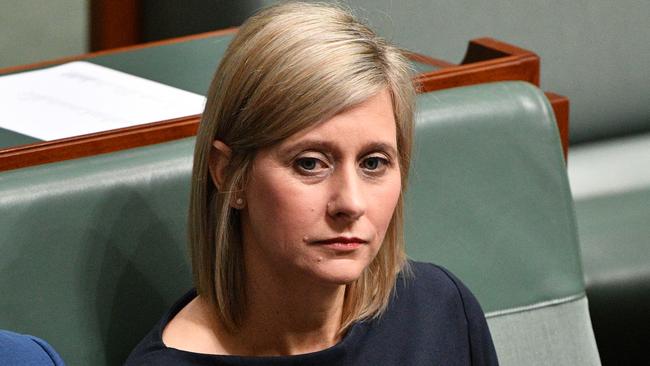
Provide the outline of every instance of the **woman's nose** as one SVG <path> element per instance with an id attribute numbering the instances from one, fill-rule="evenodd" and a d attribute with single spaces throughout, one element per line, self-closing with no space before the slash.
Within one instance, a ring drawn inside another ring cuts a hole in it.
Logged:
<path id="1" fill-rule="evenodd" d="M 331 198 L 327 205 L 327 212 L 333 219 L 348 221 L 354 221 L 364 215 L 366 210 L 366 201 L 362 178 L 358 176 L 356 169 L 352 168 L 344 171 L 340 171 L 333 177 L 333 181 L 331 187 L 332 191 L 330 196 Z"/>

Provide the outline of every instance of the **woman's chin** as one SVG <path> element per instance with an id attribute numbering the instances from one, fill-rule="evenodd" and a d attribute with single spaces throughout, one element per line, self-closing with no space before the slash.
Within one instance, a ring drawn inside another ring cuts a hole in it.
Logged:
<path id="1" fill-rule="evenodd" d="M 314 274 L 321 280 L 328 283 L 340 285 L 347 285 L 357 280 L 361 276 L 367 265 L 367 264 L 353 260 L 334 259 L 336 260 L 328 260 L 324 261 L 317 266 L 317 272 Z"/>

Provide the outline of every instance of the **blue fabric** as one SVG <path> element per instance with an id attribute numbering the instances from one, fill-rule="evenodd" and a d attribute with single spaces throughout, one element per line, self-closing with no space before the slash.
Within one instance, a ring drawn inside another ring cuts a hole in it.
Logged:
<path id="1" fill-rule="evenodd" d="M 62 366 L 66 364 L 51 346 L 45 341 L 39 338 L 29 335 L 20 334 L 4 330 L 0 330 L 0 365 L 25 366 L 37 366 L 47 365 Z"/>
<path id="2" fill-rule="evenodd" d="M 126 362 L 126 366 L 137 365 L 175 366 L 256 365 L 262 366 L 271 365 L 283 366 L 304 365 L 316 366 L 343 365 L 349 366 L 360 365 L 395 365 L 496 366 L 498 362 L 485 317 L 477 301 L 467 288 L 455 277 L 443 268 L 430 264 L 412 262 L 413 277 L 399 277 L 396 286 L 396 292 L 384 314 L 378 319 L 354 324 L 341 341 L 333 347 L 317 352 L 292 356 L 263 357 L 212 355 L 194 353 L 166 347 L 162 340 L 162 332 L 166 324 L 187 304 L 195 297 L 196 293 L 192 291 L 179 300 L 137 347 Z"/>

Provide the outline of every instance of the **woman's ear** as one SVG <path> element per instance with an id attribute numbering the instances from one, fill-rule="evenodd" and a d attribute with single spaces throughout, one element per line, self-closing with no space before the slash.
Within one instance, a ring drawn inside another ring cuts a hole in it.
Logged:
<path id="1" fill-rule="evenodd" d="M 226 168 L 230 162 L 231 154 L 231 149 L 225 144 L 218 140 L 213 141 L 209 156 L 208 165 L 211 178 L 213 182 L 218 189 L 222 189 L 225 179 Z"/>

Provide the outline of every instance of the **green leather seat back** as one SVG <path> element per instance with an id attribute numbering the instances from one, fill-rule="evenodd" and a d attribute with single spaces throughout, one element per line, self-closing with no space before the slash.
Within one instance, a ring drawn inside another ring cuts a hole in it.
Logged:
<path id="1" fill-rule="evenodd" d="M 442 91 L 420 96 L 414 161 L 407 207 L 408 252 L 416 259 L 433 261 L 452 269 L 473 290 L 487 312 L 500 359 L 504 365 L 568 364 L 598 364 L 577 257 L 572 203 L 568 191 L 559 142 L 550 110 L 538 89 L 524 83 L 501 83 Z M 114 365 L 122 362 L 130 350 L 177 297 L 192 285 L 186 255 L 186 215 L 193 139 L 182 140 L 98 156 L 0 173 L 0 290 L 0 328 L 38 335 L 51 343 L 69 364 Z"/>
<path id="2" fill-rule="evenodd" d="M 588 365 L 599 364 L 584 293 L 574 210 L 561 148 L 552 111 L 542 92 L 531 85 L 519 82 L 508 82 L 445 90 L 421 95 L 419 99 L 415 149 L 408 194 L 406 227 L 408 251 L 413 258 L 439 263 L 456 273 L 477 296 L 487 314 L 499 356 L 503 365 Z"/>
<path id="3" fill-rule="evenodd" d="M 4 296 L 0 300 L 0 328 L 35 334 L 49 341 L 70 365 L 120 365 L 134 345 L 177 297 L 191 286 L 186 250 L 186 212 L 193 138 L 180 141 L 83 159 L 0 173 L 0 288 Z M 93 57 L 87 61 L 204 95 L 217 65 L 233 35 L 224 35 Z M 35 142 L 36 139 L 0 129 L 0 148 Z"/>
<path id="4" fill-rule="evenodd" d="M 0 308 L 0 328 L 36 335 L 48 341 L 69 365 L 116 365 L 122 363 L 132 348 L 161 316 L 171 303 L 191 287 L 191 281 L 186 252 L 186 217 L 193 138 L 98 156 L 0 173 Z"/>

